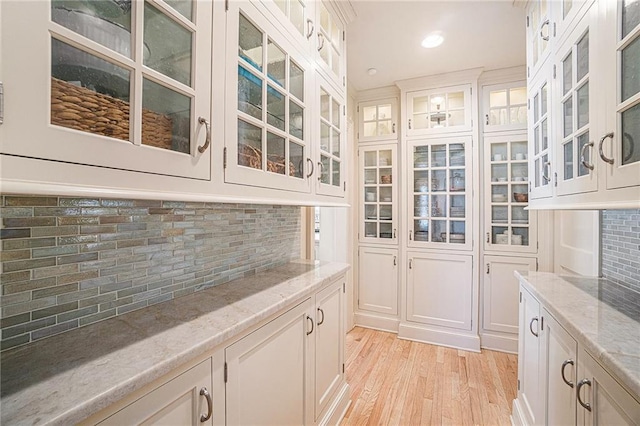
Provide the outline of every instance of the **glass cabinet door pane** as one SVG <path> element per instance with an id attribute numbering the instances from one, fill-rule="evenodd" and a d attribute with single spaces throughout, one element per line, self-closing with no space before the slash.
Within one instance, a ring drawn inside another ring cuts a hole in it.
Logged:
<path id="1" fill-rule="evenodd" d="M 267 47 L 267 74 L 269 78 L 285 89 L 286 55 L 269 37 Z"/>
<path id="2" fill-rule="evenodd" d="M 377 152 L 375 151 L 369 151 L 365 152 L 365 167 L 369 167 L 378 165 L 377 164 Z M 375 183 L 373 182 L 367 182 L 370 183 Z"/>
<path id="3" fill-rule="evenodd" d="M 280 174 L 291 174 L 286 170 L 285 143 L 285 139 L 269 132 L 267 132 L 267 171 L 270 172 Z"/>
<path id="4" fill-rule="evenodd" d="M 573 167 L 574 169 L 573 160 L 573 142 L 571 139 L 569 142 L 565 143 L 563 147 L 564 167 L 564 174 L 563 178 L 566 180 L 573 178 Z"/>
<path id="5" fill-rule="evenodd" d="M 51 39 L 51 124 L 123 140 L 130 140 L 130 71 L 55 39 Z"/>
<path id="6" fill-rule="evenodd" d="M 320 136 L 321 134 L 320 143 L 320 149 L 323 151 L 328 153 L 330 149 L 330 126 L 324 123 L 320 124 L 321 129 Z"/>
<path id="7" fill-rule="evenodd" d="M 299 0 L 290 0 L 290 14 L 289 16 L 290 20 L 294 26 L 300 33 L 304 35 L 305 28 L 305 18 L 304 20 L 305 12 L 305 7 L 303 3 Z"/>
<path id="8" fill-rule="evenodd" d="M 262 132 L 260 128 L 242 120 L 238 120 L 238 165 L 258 169 L 263 169 L 262 160 Z"/>
<path id="9" fill-rule="evenodd" d="M 640 92 L 640 35 L 635 40 L 622 50 L 621 61 L 621 78 L 622 92 L 621 97 L 623 102 Z M 636 8 L 640 9 L 640 5 Z"/>
<path id="10" fill-rule="evenodd" d="M 321 156 L 321 177 L 320 181 L 325 184 L 330 184 L 331 182 L 331 177 L 330 160 L 329 158 L 325 156 Z"/>
<path id="11" fill-rule="evenodd" d="M 253 66 L 262 72 L 263 58 L 263 33 L 248 20 L 244 15 L 240 14 L 239 23 L 239 56 Z"/>
<path id="12" fill-rule="evenodd" d="M 192 33 L 174 20 L 149 4 L 145 2 L 144 17 L 144 45 L 148 46 L 149 52 L 148 56 L 144 58 L 144 64 L 157 71 L 191 87 L 192 51 Z"/>
<path id="13" fill-rule="evenodd" d="M 131 1 L 127 0 L 118 2 L 104 1 L 53 0 L 51 0 L 51 20 L 79 34 L 127 57 L 132 58 L 131 39 L 132 18 L 131 13 Z M 149 54 L 148 47 L 145 47 L 145 55 Z"/>
<path id="14" fill-rule="evenodd" d="M 577 129 L 581 128 L 589 123 L 589 83 L 587 82 L 581 87 L 577 90 Z"/>
<path id="15" fill-rule="evenodd" d="M 621 39 L 624 39 L 640 22 L 640 3 L 636 0 L 622 0 L 622 35 Z"/>
<path id="16" fill-rule="evenodd" d="M 563 94 L 567 94 L 571 89 L 573 85 L 572 80 L 572 54 L 569 54 L 565 59 L 562 66 L 563 68 L 562 83 L 563 81 Z"/>
<path id="17" fill-rule="evenodd" d="M 289 142 L 289 156 L 290 160 L 291 176 L 302 179 L 303 178 L 304 170 L 305 157 L 304 156 L 304 147 L 294 142 Z"/>
<path id="18" fill-rule="evenodd" d="M 633 163 L 640 162 L 640 104 L 636 104 L 636 105 L 628 109 L 621 114 L 622 140 L 622 164 L 625 165 Z"/>
<path id="19" fill-rule="evenodd" d="M 143 82 L 142 117 L 142 144 L 184 153 L 190 155 L 191 99 L 188 97 L 145 78 Z"/>
<path id="20" fill-rule="evenodd" d="M 589 33 L 586 33 L 580 40 L 577 45 L 577 81 L 580 81 L 589 71 Z"/>
<path id="21" fill-rule="evenodd" d="M 544 116 L 547 112 L 547 84 L 544 84 L 541 89 L 541 98 L 540 100 L 541 104 L 541 116 Z"/>
<path id="22" fill-rule="evenodd" d="M 304 73 L 302 69 L 294 62 L 290 60 L 290 67 L 289 86 L 290 94 L 296 97 L 299 101 L 304 101 Z"/>
<path id="23" fill-rule="evenodd" d="M 289 131 L 290 135 L 295 137 L 303 141 L 304 135 L 303 127 L 304 117 L 304 112 L 303 107 L 298 104 L 292 100 L 290 100 L 289 105 Z"/>
<path id="24" fill-rule="evenodd" d="M 262 79 L 240 65 L 238 68 L 238 110 L 243 112 L 262 121 Z"/>
<path id="25" fill-rule="evenodd" d="M 286 117 L 285 114 L 286 96 L 275 88 L 269 84 L 267 84 L 267 123 L 281 130 L 285 131 L 285 121 Z"/>
<path id="26" fill-rule="evenodd" d="M 340 162 L 336 160 L 332 160 L 332 185 L 335 186 L 340 186 L 340 181 L 341 177 L 340 170 Z"/>
<path id="27" fill-rule="evenodd" d="M 193 0 L 165 0 L 165 2 L 189 20 L 193 20 L 192 15 L 193 8 L 192 6 Z"/>
<path id="28" fill-rule="evenodd" d="M 568 100 L 563 103 L 563 120 L 564 124 L 563 131 L 564 131 L 563 136 L 566 137 L 570 135 L 573 131 L 573 99 L 571 96 Z"/>
<path id="29" fill-rule="evenodd" d="M 332 99 L 331 110 L 332 108 L 331 121 L 332 125 L 335 126 L 339 128 L 340 126 L 340 104 L 334 99 Z"/>
<path id="30" fill-rule="evenodd" d="M 367 106 L 363 107 L 363 119 L 366 121 L 373 121 L 377 119 L 377 108 L 378 107 L 374 106 L 365 107 Z"/>
<path id="31" fill-rule="evenodd" d="M 332 144 L 332 148 L 331 152 L 334 156 L 339 157 L 340 157 L 341 153 L 340 152 L 340 134 L 337 130 L 333 129 L 332 130 L 332 138 L 331 136 Z"/>

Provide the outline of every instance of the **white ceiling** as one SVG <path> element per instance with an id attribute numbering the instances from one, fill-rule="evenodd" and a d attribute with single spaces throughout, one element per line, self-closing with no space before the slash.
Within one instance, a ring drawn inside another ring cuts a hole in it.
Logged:
<path id="1" fill-rule="evenodd" d="M 487 1 L 483 0 L 419 0 L 413 1 L 385 0 L 381 1 L 351 0 L 357 18 L 347 26 L 347 46 L 348 78 L 352 88 L 357 91 L 391 85 L 396 81 L 411 78 L 479 67 L 489 70 L 521 65 L 525 65 L 525 12 L 523 7 L 508 0 Z M 431 31 L 441 31 L 445 38 L 441 46 L 431 49 L 421 48 L 421 42 Z M 374 77 L 367 74 L 368 68 L 375 68 L 379 71 Z"/>

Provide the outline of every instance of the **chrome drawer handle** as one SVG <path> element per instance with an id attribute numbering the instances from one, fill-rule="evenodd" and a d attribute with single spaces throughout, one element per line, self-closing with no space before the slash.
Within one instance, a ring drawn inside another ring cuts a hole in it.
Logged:
<path id="1" fill-rule="evenodd" d="M 198 122 L 205 125 L 206 133 L 206 137 L 205 144 L 201 146 L 198 146 L 198 150 L 200 153 L 204 153 L 208 148 L 210 144 L 211 136 L 210 124 L 209 123 L 205 118 L 201 117 L 199 117 Z"/>
<path id="2" fill-rule="evenodd" d="M 574 388 L 574 383 L 567 380 L 565 374 L 565 368 L 568 364 L 573 366 L 575 365 L 573 360 L 572 359 L 568 359 L 563 362 L 561 369 L 561 375 L 562 379 L 570 388 Z"/>
<path id="3" fill-rule="evenodd" d="M 209 420 L 211 418 L 212 414 L 213 404 L 211 395 L 206 388 L 207 387 L 204 387 L 200 389 L 200 395 L 205 397 L 207 401 L 208 411 L 206 417 L 205 415 L 201 415 L 200 420 L 200 422 L 205 422 Z"/>
<path id="4" fill-rule="evenodd" d="M 538 337 L 538 333 L 533 331 L 533 324 L 535 320 L 536 324 L 539 320 L 538 317 L 535 317 L 531 319 L 529 326 L 531 332 L 534 336 Z"/>
<path id="5" fill-rule="evenodd" d="M 311 167 L 310 166 L 310 171 L 307 175 L 306 177 L 308 178 L 312 176 L 314 172 L 314 161 L 309 158 L 307 158 L 307 162 L 309 163 Z"/>
<path id="6" fill-rule="evenodd" d="M 581 162 L 584 167 L 590 170 L 594 170 L 594 165 L 592 164 L 588 164 L 585 159 L 586 153 L 586 149 L 594 146 L 594 142 L 592 141 L 582 146 L 580 160 Z"/>
<path id="7" fill-rule="evenodd" d="M 317 310 L 320 314 L 321 312 L 322 317 L 321 321 L 319 321 L 317 322 L 317 326 L 319 326 L 323 324 L 325 319 L 324 312 L 321 308 L 317 308 Z"/>
<path id="8" fill-rule="evenodd" d="M 612 165 L 614 164 L 614 160 L 615 159 L 606 157 L 603 151 L 603 145 L 604 141 L 608 138 L 611 138 L 613 141 L 614 133 L 612 132 L 605 134 L 600 140 L 599 143 L 599 154 L 601 159 L 607 163 Z"/>
<path id="9" fill-rule="evenodd" d="M 581 394 L 580 395 L 581 388 L 585 385 L 589 385 L 591 388 L 591 382 L 590 380 L 585 378 L 580 381 L 577 386 L 576 393 L 577 393 L 577 397 L 579 404 L 590 412 L 592 411 L 590 403 L 586 403 L 582 401 Z"/>

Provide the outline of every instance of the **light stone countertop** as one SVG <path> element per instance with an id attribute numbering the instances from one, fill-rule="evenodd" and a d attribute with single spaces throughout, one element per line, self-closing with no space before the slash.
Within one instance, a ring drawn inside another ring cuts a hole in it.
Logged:
<path id="1" fill-rule="evenodd" d="M 516 276 L 523 284 L 576 340 L 603 366 L 612 373 L 640 400 L 640 318 L 627 316 L 592 295 L 598 293 L 598 285 L 606 280 L 596 278 L 574 277 L 566 277 L 546 272 L 515 272 Z M 580 289 L 569 281 L 579 282 Z"/>
<path id="2" fill-rule="evenodd" d="M 74 424 L 110 405 L 195 358 L 212 350 L 226 341 L 281 310 L 293 306 L 343 274 L 350 268 L 347 264 L 297 261 L 241 279 L 217 286 L 32 343 L 0 354 L 1 374 L 0 424 L 11 425 Z"/>

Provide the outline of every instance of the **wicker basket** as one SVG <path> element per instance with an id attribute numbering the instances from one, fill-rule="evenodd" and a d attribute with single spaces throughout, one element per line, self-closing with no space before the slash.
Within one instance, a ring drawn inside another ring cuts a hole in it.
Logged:
<path id="1" fill-rule="evenodd" d="M 246 144 L 239 143 L 238 162 L 239 165 L 262 170 L 262 151 L 259 149 Z M 267 159 L 267 171 L 279 174 L 285 174 L 285 164 L 287 163 L 285 157 L 277 155 L 269 155 Z M 289 176 L 296 176 L 296 169 L 293 163 L 289 162 Z"/>
<path id="2" fill-rule="evenodd" d="M 128 102 L 51 77 L 51 124 L 125 140 L 129 140 L 130 106 Z M 168 149 L 172 149 L 173 122 L 171 117 L 146 109 L 142 109 L 142 144 Z"/>

